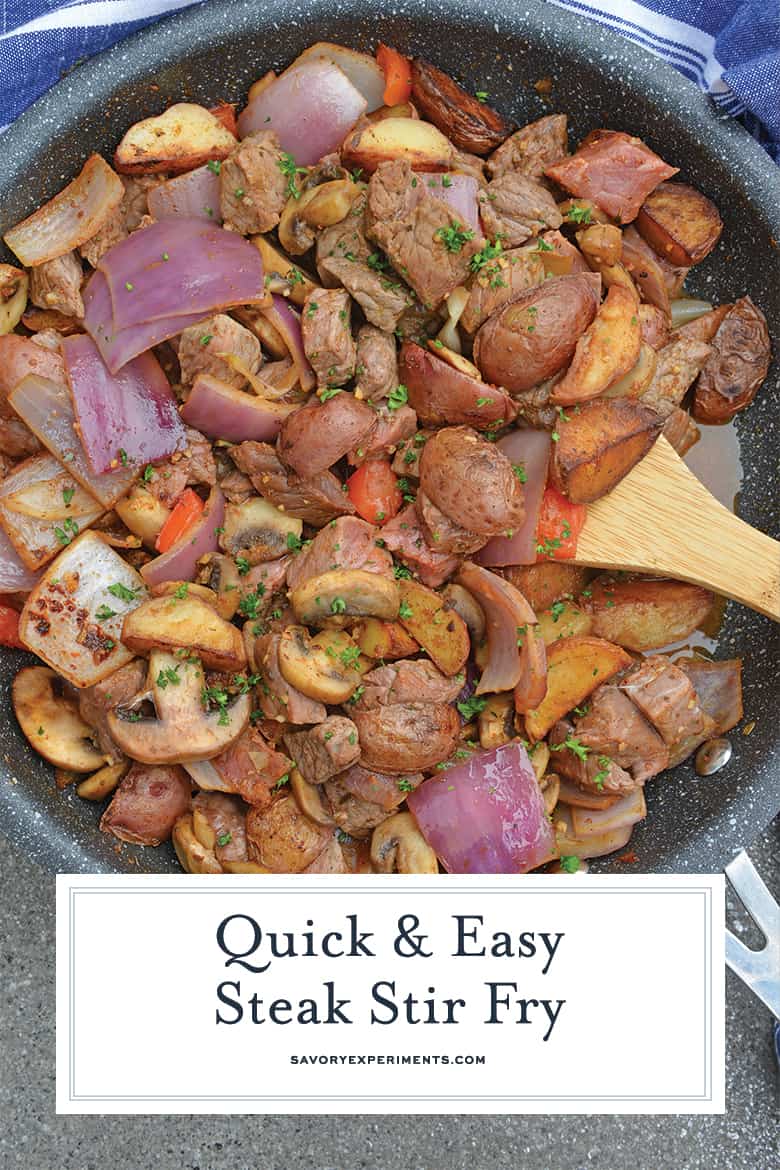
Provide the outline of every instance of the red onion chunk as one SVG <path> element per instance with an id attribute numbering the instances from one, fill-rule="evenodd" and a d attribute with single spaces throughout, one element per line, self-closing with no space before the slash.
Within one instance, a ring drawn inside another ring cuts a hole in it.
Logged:
<path id="1" fill-rule="evenodd" d="M 476 694 L 493 693 L 513 690 L 521 678 L 522 670 L 518 638 L 522 638 L 525 625 L 536 622 L 534 611 L 520 592 L 504 579 L 472 562 L 465 562 L 456 578 L 457 582 L 470 591 L 483 609 L 486 621 L 488 648 L 488 660 L 476 690 Z"/>
<path id="2" fill-rule="evenodd" d="M 266 299 L 262 258 L 258 249 L 241 236 L 193 217 L 181 216 L 152 224 L 135 232 L 106 252 L 97 267 L 105 276 L 111 297 L 113 324 L 117 330 L 173 316 L 206 315 L 235 305 L 255 303 Z"/>
<path id="3" fill-rule="evenodd" d="M 160 343 L 174 336 L 203 319 L 203 315 L 199 313 L 155 320 L 138 324 L 126 329 L 118 330 L 113 327 L 111 300 L 107 282 L 102 272 L 96 270 L 82 293 L 85 306 L 84 327 L 97 346 L 109 370 L 114 374 L 128 362 Z"/>
<path id="4" fill-rule="evenodd" d="M 147 463 L 160 461 L 186 445 L 186 436 L 169 383 L 155 356 L 147 352 L 130 361 L 116 374 L 110 373 L 92 339 L 86 335 L 76 335 L 63 339 L 62 350 L 82 444 L 95 473 L 109 472 L 119 464 L 141 466 Z"/>
<path id="5" fill-rule="evenodd" d="M 190 426 L 211 438 L 222 439 L 237 443 L 247 440 L 270 442 L 278 435 L 283 419 L 297 407 L 267 401 L 237 389 L 211 376 L 201 374 L 196 377 L 190 395 L 181 412 L 182 419 Z"/>
<path id="6" fill-rule="evenodd" d="M 477 197 L 479 189 L 478 183 L 473 177 L 459 173 L 447 174 L 424 175 L 424 188 L 430 194 L 448 205 L 461 224 L 475 231 L 476 235 L 482 235 L 481 230 Z M 423 180 L 418 179 L 418 187 Z"/>
<path id="7" fill-rule="evenodd" d="M 202 514 L 196 525 L 189 529 L 181 539 L 168 551 L 142 567 L 141 575 L 147 585 L 152 586 L 168 580 L 190 581 L 194 579 L 198 560 L 207 554 L 218 550 L 219 529 L 223 526 L 225 511 L 225 501 L 222 491 L 218 486 L 213 486 Z"/>
<path id="8" fill-rule="evenodd" d="M 524 485 L 525 519 L 522 525 L 514 531 L 511 537 L 502 535 L 493 538 L 475 556 L 475 561 L 484 566 L 528 565 L 536 563 L 536 533 L 541 505 L 546 483 L 551 447 L 550 434 L 545 431 L 523 429 L 512 432 L 500 439 L 496 445 L 513 464 L 522 466 L 526 479 Z"/>
<path id="9" fill-rule="evenodd" d="M 524 873 L 539 865 L 554 852 L 554 832 L 546 815 L 540 788 L 526 751 L 520 743 L 513 742 L 490 751 L 474 754 L 466 761 L 425 782 L 408 797 L 408 803 L 424 836 L 448 872 L 459 874 L 495 873 L 499 874 Z"/>
<path id="10" fill-rule="evenodd" d="M 0 593 L 13 593 L 19 591 L 27 591 L 33 588 L 41 574 L 30 572 L 21 561 L 4 531 L 0 528 Z"/>
<path id="11" fill-rule="evenodd" d="M 325 155 L 339 149 L 348 132 L 367 108 L 367 101 L 339 68 L 327 61 L 319 60 L 303 63 L 288 70 L 253 98 L 238 119 L 239 134 L 242 138 L 258 130 L 273 130 L 277 134 L 283 150 L 292 154 L 299 166 L 311 166 Z"/>
<path id="12" fill-rule="evenodd" d="M 262 310 L 264 316 L 282 336 L 298 374 L 302 390 L 309 391 L 316 385 L 316 377 L 305 353 L 299 314 L 284 297 L 273 294 L 272 305 Z"/>
<path id="13" fill-rule="evenodd" d="M 74 479 L 105 508 L 109 508 L 128 491 L 141 472 L 140 465 L 122 465 L 120 461 L 115 469 L 99 474 L 92 469 L 78 436 L 73 405 L 66 386 L 35 375 L 27 375 L 10 394 L 9 403 L 40 441 Z"/>
<path id="14" fill-rule="evenodd" d="M 150 213 L 157 221 L 182 216 L 203 219 L 213 224 L 221 224 L 220 205 L 220 178 L 207 164 L 160 184 L 149 191 L 147 200 Z"/>

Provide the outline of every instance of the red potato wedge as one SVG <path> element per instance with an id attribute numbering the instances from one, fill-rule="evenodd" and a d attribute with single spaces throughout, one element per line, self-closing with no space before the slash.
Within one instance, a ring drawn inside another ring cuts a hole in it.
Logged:
<path id="1" fill-rule="evenodd" d="M 616 643 L 629 650 L 644 652 L 662 647 L 686 637 L 701 626 L 712 608 L 715 596 L 699 586 L 673 580 L 595 580 L 589 588 L 590 596 L 579 600 L 582 607 L 591 617 L 593 634 Z"/>
<path id="2" fill-rule="evenodd" d="M 499 387 L 488 384 L 458 369 L 414 343 L 408 341 L 403 344 L 399 359 L 399 381 L 407 387 L 409 405 L 416 411 L 419 423 L 425 426 L 439 426 L 449 424 L 463 424 L 479 429 L 486 429 L 497 424 L 504 425 L 515 417 L 517 408 L 507 393 Z"/>
<path id="3" fill-rule="evenodd" d="M 144 602 L 126 616 L 122 630 L 122 641 L 125 647 L 137 653 L 145 654 L 156 649 L 174 653 L 178 650 L 190 651 L 199 657 L 205 667 L 216 670 L 239 671 L 246 667 L 246 654 L 241 633 L 237 628 L 216 613 L 213 607 L 201 598 L 189 593 L 184 599 L 171 596 L 154 597 Z"/>
<path id="4" fill-rule="evenodd" d="M 587 503 L 597 500 L 612 490 L 647 452 L 655 441 L 663 426 L 663 419 L 656 411 L 641 403 L 625 398 L 597 399 L 582 405 L 577 414 L 572 413 L 569 419 L 558 424 L 559 441 L 554 446 L 551 474 L 551 483 L 572 502 Z"/>
<path id="5" fill-rule="evenodd" d="M 663 182 L 647 197 L 636 218 L 636 227 L 646 242 L 662 257 L 674 266 L 689 267 L 700 262 L 714 249 L 722 233 L 723 223 L 715 204 L 700 192 L 683 183 Z"/>
<path id="6" fill-rule="evenodd" d="M 402 580 L 398 582 L 401 599 L 398 619 L 409 635 L 424 649 L 441 672 L 450 678 L 462 670 L 468 657 L 470 646 L 468 630 L 464 621 L 445 599 L 431 589 L 412 580 Z"/>
<path id="7" fill-rule="evenodd" d="M 438 127 L 457 148 L 478 155 L 486 155 L 499 146 L 512 131 L 513 125 L 489 106 L 468 93 L 447 74 L 420 58 L 414 58 L 412 65 L 412 99 L 422 116 Z"/>
<path id="8" fill-rule="evenodd" d="M 405 658 L 418 652 L 420 648 L 417 642 L 409 635 L 400 622 L 386 621 L 370 617 L 358 621 L 352 629 L 352 637 L 360 649 L 361 653 L 372 659 L 381 659 L 389 661 Z"/>
<path id="9" fill-rule="evenodd" d="M 558 602 L 549 608 L 537 612 L 538 619 L 537 632 L 547 646 L 561 639 L 595 633 L 592 617 L 584 605 L 577 601 L 566 600 Z"/>
<path id="10" fill-rule="evenodd" d="M 225 126 L 220 118 L 203 107 L 192 103 L 176 103 L 159 115 L 135 123 L 124 135 L 115 152 L 114 165 L 120 173 L 132 175 L 164 172 L 175 174 L 193 169 L 211 160 L 221 160 L 227 157 L 236 145 L 236 138 Z"/>
<path id="11" fill-rule="evenodd" d="M 623 231 L 622 264 L 631 276 L 643 300 L 658 307 L 668 316 L 670 315 L 670 300 L 678 296 L 682 288 L 688 269 L 671 265 L 666 259 L 656 253 L 643 239 L 632 224 Z"/>
<path id="12" fill-rule="evenodd" d="M 594 224 L 575 234 L 580 249 L 585 256 L 601 264 L 612 265 L 619 263 L 622 257 L 622 234 L 620 228 L 611 224 Z"/>
<path id="13" fill-rule="evenodd" d="M 634 368 L 639 358 L 641 341 L 638 313 L 638 299 L 626 289 L 616 285 L 610 289 L 593 322 L 578 341 L 571 364 L 561 380 L 553 386 L 550 401 L 557 405 L 573 405 L 596 397 Z"/>
<path id="14" fill-rule="evenodd" d="M 564 562 L 547 561 L 527 566 L 511 566 L 496 571 L 518 590 L 526 599 L 537 614 L 551 607 L 554 602 L 561 598 L 575 596 L 584 588 L 591 575 L 591 570 Z"/>
<path id="15" fill-rule="evenodd" d="M 599 637 L 584 635 L 559 640 L 552 643 L 547 649 L 547 691 L 540 705 L 525 713 L 525 723 L 527 734 L 531 740 L 541 740 L 556 722 L 576 706 L 580 706 L 596 688 L 619 671 L 631 665 L 631 656 L 621 647 Z"/>
<path id="16" fill-rule="evenodd" d="M 771 359 L 771 348 L 766 319 L 749 297 L 744 297 L 735 303 L 723 319 L 712 341 L 713 350 L 701 372 L 695 393 L 693 412 L 696 421 L 708 424 L 721 424 L 727 422 L 752 401 L 767 375 Z"/>
<path id="17" fill-rule="evenodd" d="M 233 137 L 237 140 L 238 136 L 236 113 L 236 108 L 234 104 L 222 102 L 217 105 L 209 108 L 209 112 L 214 116 Z"/>
<path id="18" fill-rule="evenodd" d="M 372 174 L 382 162 L 405 159 L 415 171 L 436 172 L 449 170 L 455 153 L 452 144 L 431 122 L 402 117 L 389 117 L 373 123 L 364 123 L 348 135 L 342 147 L 342 161 L 344 166 L 350 168 L 360 168 L 367 174 Z"/>
<path id="19" fill-rule="evenodd" d="M 639 139 L 624 132 L 599 129 L 591 132 L 583 141 L 575 154 L 546 168 L 545 175 L 576 196 L 594 201 L 607 214 L 619 222 L 627 223 L 633 220 L 647 197 L 661 181 L 671 178 L 679 169 L 667 164 Z"/>
<path id="20" fill-rule="evenodd" d="M 669 320 L 666 314 L 656 306 L 644 303 L 639 305 L 640 330 L 643 342 L 651 346 L 654 350 L 658 350 L 667 344 L 670 339 Z"/>

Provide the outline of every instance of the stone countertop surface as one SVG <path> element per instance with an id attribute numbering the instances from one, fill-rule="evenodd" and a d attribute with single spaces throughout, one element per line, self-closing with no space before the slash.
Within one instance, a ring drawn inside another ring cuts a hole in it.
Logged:
<path id="1" fill-rule="evenodd" d="M 713 1116 L 580 1116 L 409 1117 L 91 1116 L 58 1117 L 54 1110 L 54 880 L 0 840 L 2 899 L 0 1043 L 0 1164 L 3 1170 L 102 1170 L 113 1165 L 128 1170 L 357 1170 L 368 1166 L 384 1170 L 621 1170 L 771 1170 L 777 1151 L 776 1107 L 778 1074 L 773 1048 L 771 1015 L 729 971 L 726 985 L 727 1113 Z M 780 896 L 780 820 L 754 841 L 749 853 L 775 896 Z M 729 922 L 750 946 L 758 934 L 731 898 L 728 909 Z M 587 1076 L 587 1054 L 572 1053 Z M 627 1040 L 625 1059 L 642 1059 Z"/>

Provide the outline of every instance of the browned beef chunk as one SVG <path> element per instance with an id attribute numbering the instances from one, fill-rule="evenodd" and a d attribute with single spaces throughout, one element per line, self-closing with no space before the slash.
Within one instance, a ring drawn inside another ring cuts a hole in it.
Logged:
<path id="1" fill-rule="evenodd" d="M 423 780 L 422 772 L 404 776 L 388 775 L 367 769 L 361 764 L 356 764 L 338 777 L 338 783 L 348 792 L 364 801 L 380 806 L 387 812 L 393 811 L 406 797 L 408 793 L 418 787 Z"/>
<path id="2" fill-rule="evenodd" d="M 554 199 L 548 190 L 540 184 L 518 172 L 509 172 L 493 180 L 479 196 L 480 213 L 485 233 L 492 239 L 500 238 L 505 246 L 512 248 L 547 229 L 557 229 L 563 221 Z"/>
<path id="3" fill-rule="evenodd" d="M 343 257 L 331 256 L 319 263 L 319 270 L 343 286 L 358 303 L 365 313 L 368 322 L 391 333 L 398 324 L 401 314 L 409 305 L 409 291 L 394 273 L 385 273 L 369 266 L 361 260 L 347 260 Z"/>
<path id="4" fill-rule="evenodd" d="M 498 178 L 508 172 L 518 172 L 538 181 L 542 179 L 545 168 L 566 156 L 568 148 L 567 137 L 567 116 L 563 114 L 551 114 L 526 125 L 505 140 L 487 160 L 487 168 L 492 178 Z"/>
<path id="5" fill-rule="evenodd" d="M 287 751 L 305 780 L 311 784 L 320 784 L 356 763 L 360 756 L 360 747 L 355 725 L 350 719 L 333 714 L 316 726 L 306 731 L 285 734 L 284 741 Z"/>
<path id="6" fill-rule="evenodd" d="M 349 294 L 344 289 L 331 289 L 315 288 L 306 298 L 301 320 L 304 346 L 307 358 L 315 371 L 319 386 L 341 386 L 351 379 L 354 374 L 356 362 L 356 348 L 350 325 L 351 301 Z"/>
<path id="7" fill-rule="evenodd" d="M 333 284 L 333 280 L 327 279 L 328 274 L 322 265 L 329 260 L 345 260 L 350 263 L 366 262 L 376 250 L 374 245 L 367 240 L 365 233 L 365 213 L 366 199 L 363 194 L 353 205 L 350 213 L 345 219 L 321 231 L 317 238 L 316 251 L 316 263 L 324 284 L 327 288 Z"/>
<path id="8" fill-rule="evenodd" d="M 679 755 L 680 748 L 694 742 L 701 742 L 715 731 L 715 723 L 703 709 L 693 686 L 687 674 L 665 657 L 659 655 L 648 657 L 631 669 L 619 683 L 621 690 L 632 700 L 670 748 L 673 762 L 686 757 Z M 685 755 L 694 749 L 688 746 Z"/>
<path id="9" fill-rule="evenodd" d="M 241 503 L 254 494 L 253 485 L 248 476 L 234 468 L 219 479 L 220 487 L 228 501 L 234 503 Z"/>
<path id="10" fill-rule="evenodd" d="M 657 364 L 653 378 L 648 388 L 642 396 L 642 401 L 665 415 L 669 415 L 674 407 L 679 406 L 688 389 L 700 372 L 712 350 L 711 346 L 704 342 L 686 337 L 671 342 L 657 351 Z"/>
<path id="11" fill-rule="evenodd" d="M 404 563 L 419 576 L 422 582 L 430 587 L 435 587 L 443 583 L 459 566 L 460 560 L 457 556 L 441 553 L 431 548 L 427 543 L 414 504 L 410 504 L 382 528 L 382 536 L 388 549 L 397 554 Z"/>
<path id="12" fill-rule="evenodd" d="M 370 835 L 372 829 L 390 815 L 390 811 L 380 805 L 357 796 L 345 789 L 340 776 L 325 783 L 324 789 L 331 815 L 341 830 L 360 840 Z"/>
<path id="13" fill-rule="evenodd" d="M 187 446 L 183 452 L 178 452 L 162 463 L 155 466 L 151 477 L 145 484 L 146 488 L 166 506 L 171 508 L 188 484 L 198 484 L 212 486 L 216 483 L 216 467 L 210 442 L 197 431 L 191 428 L 186 428 Z"/>
<path id="14" fill-rule="evenodd" d="M 113 214 L 98 232 L 80 248 L 80 254 L 91 266 L 96 267 L 105 252 L 138 228 L 148 215 L 148 192 L 166 179 L 166 175 L 150 175 L 131 178 L 122 177 L 125 193 L 117 213 Z"/>
<path id="15" fill-rule="evenodd" d="M 395 339 L 391 332 L 386 332 L 371 324 L 366 324 L 360 328 L 357 339 L 356 394 L 369 401 L 377 402 L 387 397 L 398 385 L 398 366 Z"/>
<path id="16" fill-rule="evenodd" d="M 279 664 L 279 634 L 270 634 L 258 639 L 254 648 L 254 658 L 261 677 L 257 690 L 259 706 L 268 718 L 296 724 L 311 724 L 323 722 L 328 716 L 324 705 L 303 695 L 283 679 Z"/>
<path id="17" fill-rule="evenodd" d="M 577 752 L 566 746 L 566 740 L 575 738 L 575 727 L 569 719 L 563 719 L 554 725 L 549 734 L 549 743 L 553 754 L 553 766 L 558 774 L 573 781 L 584 790 L 606 794 L 623 795 L 639 786 L 632 775 L 607 755 L 596 751 Z"/>
<path id="18" fill-rule="evenodd" d="M 417 417 L 414 410 L 406 404 L 395 410 L 391 410 L 381 403 L 376 411 L 374 427 L 370 431 L 360 442 L 358 446 L 348 453 L 348 460 L 351 464 L 360 465 L 368 459 L 380 456 L 394 454 L 398 445 L 416 433 L 417 429 Z"/>
<path id="19" fill-rule="evenodd" d="M 463 283 L 468 276 L 471 257 L 479 250 L 483 242 L 476 234 L 459 223 L 448 206 L 421 187 L 408 162 L 400 160 L 380 164 L 369 183 L 367 210 L 367 232 L 385 251 L 396 269 L 413 288 L 424 305 L 435 307 L 459 284 Z"/>
<path id="20" fill-rule="evenodd" d="M 106 756 L 110 763 L 118 762 L 124 757 L 113 741 L 108 730 L 107 714 L 110 709 L 119 704 L 127 702 L 140 691 L 146 677 L 146 664 L 140 659 L 134 659 L 102 681 L 78 692 L 79 713 L 84 720 L 96 733 L 99 748 Z"/>
<path id="21" fill-rule="evenodd" d="M 325 471 L 355 447 L 368 440 L 370 434 L 376 426 L 376 413 L 372 408 L 349 393 L 340 392 L 321 403 L 316 397 L 284 419 L 280 432 L 277 445 L 280 456 L 298 475 L 310 476 Z"/>
<path id="22" fill-rule="evenodd" d="M 631 774 L 638 785 L 668 767 L 669 750 L 662 739 L 627 696 L 615 685 L 607 684 L 599 687 L 591 699 L 587 713 L 576 720 L 574 733 L 581 744 L 590 748 L 592 753 L 606 756 Z"/>
<path id="23" fill-rule="evenodd" d="M 265 739 L 258 728 L 248 728 L 226 751 L 209 761 L 227 790 L 239 794 L 247 803 L 264 808 L 272 803 L 274 787 L 291 769 L 291 761 L 284 755 L 273 748 Z"/>
<path id="24" fill-rule="evenodd" d="M 80 260 L 75 252 L 70 252 L 30 269 L 29 300 L 42 309 L 54 309 L 70 317 L 83 318 L 85 309 L 81 295 L 83 272 Z"/>
<path id="25" fill-rule="evenodd" d="M 267 232 L 276 227 L 288 196 L 288 181 L 280 166 L 284 162 L 279 140 L 273 131 L 264 130 L 253 133 L 242 140 L 220 166 L 220 202 L 224 225 L 243 235 Z"/>
<path id="26" fill-rule="evenodd" d="M 325 471 L 304 479 L 282 464 L 273 447 L 264 443 L 246 441 L 231 448 L 231 456 L 239 469 L 249 476 L 255 489 L 270 502 L 290 515 L 318 527 L 341 515 L 354 515 L 355 509 L 336 476 L 331 471 Z"/>
<path id="27" fill-rule="evenodd" d="M 376 541 L 379 536 L 379 530 L 361 519 L 354 517 L 341 517 L 321 529 L 308 546 L 300 551 L 293 559 L 287 570 L 287 582 L 290 589 L 296 589 L 308 580 L 334 569 L 357 569 L 392 576 L 393 570 L 392 556 L 386 550 L 377 546 Z"/>
<path id="28" fill-rule="evenodd" d="M 122 780 L 100 822 L 101 831 L 109 833 L 121 840 L 136 844 L 156 846 L 169 838 L 176 820 L 190 809 L 192 785 L 186 772 L 179 766 L 148 766 L 136 762 Z"/>
<path id="29" fill-rule="evenodd" d="M 414 660 L 404 659 L 374 669 L 363 676 L 364 690 L 354 705 L 355 711 L 367 711 L 386 704 L 429 703 L 443 703 L 455 701 L 462 688 L 463 678 L 448 678 L 440 672 L 434 664 L 426 659 Z"/>
<path id="30" fill-rule="evenodd" d="M 178 354 L 181 371 L 181 379 L 184 384 L 191 384 L 199 373 L 211 375 L 236 388 L 243 389 L 247 387 L 247 378 L 243 370 L 253 375 L 257 373 L 262 363 L 262 353 L 259 341 L 249 330 L 226 314 L 218 314 L 184 330 L 180 336 Z M 229 359 L 234 360 L 241 368 L 234 367 Z"/>

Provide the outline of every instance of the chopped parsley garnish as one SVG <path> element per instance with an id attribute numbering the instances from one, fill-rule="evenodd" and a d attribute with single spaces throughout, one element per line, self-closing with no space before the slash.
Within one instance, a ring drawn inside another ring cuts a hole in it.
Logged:
<path id="1" fill-rule="evenodd" d="M 75 493 L 75 488 L 71 487 L 63 488 L 62 492 L 63 500 L 66 507 L 69 507 Z"/>
<path id="2" fill-rule="evenodd" d="M 512 468 L 515 475 L 521 484 L 525 484 L 527 481 L 527 474 L 523 463 L 512 464 Z"/>
<path id="3" fill-rule="evenodd" d="M 472 272 L 478 273 L 483 269 L 486 264 L 500 256 L 503 250 L 501 241 L 498 239 L 493 243 L 489 242 L 471 258 L 469 266 Z"/>
<path id="4" fill-rule="evenodd" d="M 214 175 L 219 175 L 221 170 L 221 162 L 216 160 L 209 160 L 207 163 L 207 167 Z"/>
<path id="5" fill-rule="evenodd" d="M 303 542 L 297 534 L 291 532 L 287 534 L 286 542 L 288 549 L 292 551 L 298 551 L 303 547 Z"/>
<path id="6" fill-rule="evenodd" d="M 183 582 L 177 586 L 173 593 L 173 597 L 179 600 L 185 599 L 188 595 L 188 582 Z"/>
<path id="7" fill-rule="evenodd" d="M 366 260 L 368 267 L 378 272 L 384 271 L 388 268 L 389 264 L 388 260 L 380 251 L 376 251 L 368 256 Z"/>
<path id="8" fill-rule="evenodd" d="M 352 695 L 347 701 L 352 705 L 356 704 L 366 689 L 364 685 L 359 685 L 355 690 Z"/>
<path id="9" fill-rule="evenodd" d="M 399 611 L 399 617 L 403 619 L 407 619 L 413 616 L 413 608 L 404 600 L 400 602 Z"/>
<path id="10" fill-rule="evenodd" d="M 321 402 L 326 402 L 342 392 L 342 388 L 333 386 L 329 386 L 318 392 L 318 396 Z"/>
<path id="11" fill-rule="evenodd" d="M 393 568 L 394 575 L 396 579 L 411 579 L 412 575 L 411 571 L 405 566 L 395 564 Z"/>
<path id="12" fill-rule="evenodd" d="M 227 708 L 229 697 L 228 692 L 222 688 L 218 687 L 204 687 L 201 694 L 202 704 L 207 708 L 212 704 L 218 708 L 220 712 L 218 722 L 218 726 L 227 726 L 230 722 L 230 717 Z"/>
<path id="13" fill-rule="evenodd" d="M 466 700 L 457 703 L 456 705 L 459 712 L 467 722 L 471 721 L 474 717 L 482 712 L 487 704 L 487 698 L 474 695 Z"/>
<path id="14" fill-rule="evenodd" d="M 287 179 L 287 192 L 290 197 L 296 198 L 300 198 L 300 192 L 297 187 L 296 178 L 297 174 L 306 174 L 306 168 L 297 167 L 295 160 L 291 154 L 284 152 L 277 163 L 278 168 Z"/>
<path id="15" fill-rule="evenodd" d="M 238 611 L 241 615 L 254 620 L 259 616 L 258 611 L 261 601 L 265 594 L 265 586 L 260 582 L 256 587 L 255 592 L 245 595 L 238 604 Z"/>
<path id="16" fill-rule="evenodd" d="M 414 784 L 410 779 L 403 777 L 397 780 L 397 787 L 399 791 L 405 793 L 412 792 L 414 789 Z"/>
<path id="17" fill-rule="evenodd" d="M 568 736 L 562 743 L 555 745 L 550 745 L 550 750 L 556 752 L 567 749 L 573 752 L 580 760 L 585 761 L 591 749 L 588 746 L 581 744 L 578 738 L 573 736 Z"/>
<path id="18" fill-rule="evenodd" d="M 243 576 L 248 574 L 251 566 L 247 558 L 240 555 L 235 557 L 235 562 L 239 575 Z"/>
<path id="19" fill-rule="evenodd" d="M 442 180 L 442 188 L 452 188 L 452 179 L 447 175 L 443 175 Z"/>
<path id="20" fill-rule="evenodd" d="M 79 526 L 73 519 L 69 518 L 63 522 L 62 528 L 54 526 L 54 533 L 59 543 L 63 546 L 69 545 L 79 532 Z"/>
<path id="21" fill-rule="evenodd" d="M 349 646 L 339 653 L 339 657 L 342 663 L 348 667 L 357 663 L 360 657 L 361 652 L 359 646 Z"/>
<path id="22" fill-rule="evenodd" d="M 486 397 L 482 396 L 477 398 L 476 402 L 476 406 L 479 408 L 486 405 L 492 404 L 494 403 L 494 399 L 490 397 Z"/>
<path id="23" fill-rule="evenodd" d="M 213 334 L 202 334 L 199 340 L 201 346 L 207 346 L 213 338 Z"/>
<path id="24" fill-rule="evenodd" d="M 544 252 L 550 252 L 554 251 L 554 247 L 541 238 L 537 238 L 537 251 Z"/>
<path id="25" fill-rule="evenodd" d="M 152 464 L 147 464 L 144 469 L 142 475 L 142 481 L 148 483 L 153 479 L 154 474 L 154 470 Z"/>
<path id="26" fill-rule="evenodd" d="M 330 607 L 330 612 L 335 615 L 346 613 L 347 605 L 343 597 L 336 597 L 332 599 Z"/>
<path id="27" fill-rule="evenodd" d="M 307 307 L 306 313 L 307 317 L 313 317 L 318 310 L 319 306 L 317 302 L 311 301 Z"/>
<path id="28" fill-rule="evenodd" d="M 582 224 L 591 224 L 592 212 L 590 207 L 583 207 L 576 205 L 567 210 L 567 219 L 573 223 Z"/>
<path id="29" fill-rule="evenodd" d="M 405 385 L 399 384 L 390 394 L 388 398 L 388 409 L 392 411 L 396 410 L 407 403 L 408 399 L 408 390 Z"/>
<path id="30" fill-rule="evenodd" d="M 474 231 L 471 229 L 464 229 L 461 224 L 456 221 L 451 221 L 450 225 L 446 228 L 439 228 L 435 233 L 436 238 L 440 239 L 447 251 L 454 253 L 460 252 L 464 244 L 474 238 Z"/>
<path id="31" fill-rule="evenodd" d="M 178 673 L 179 666 L 166 668 L 159 672 L 156 681 L 158 687 L 162 689 L 166 689 L 168 685 L 177 685 L 181 682 Z"/>
<path id="32" fill-rule="evenodd" d="M 565 602 L 559 600 L 554 602 L 550 608 L 550 612 L 553 620 L 556 624 L 565 611 L 566 607 Z"/>
<path id="33" fill-rule="evenodd" d="M 560 856 L 559 862 L 562 870 L 567 873 L 577 873 L 580 867 L 580 857 L 571 855 Z"/>
<path id="34" fill-rule="evenodd" d="M 600 755 L 597 760 L 600 769 L 593 777 L 593 781 L 599 791 L 603 790 L 604 783 L 608 777 L 612 762 L 610 758 L 604 755 Z"/>
<path id="35" fill-rule="evenodd" d="M 305 278 L 302 272 L 298 268 L 293 266 L 289 269 L 285 275 L 286 279 L 294 286 L 298 284 L 305 284 Z"/>
<path id="36" fill-rule="evenodd" d="M 289 774 L 285 774 L 274 784 L 272 790 L 276 790 L 280 789 L 289 783 L 290 778 Z"/>
<path id="37" fill-rule="evenodd" d="M 488 92 L 480 90 L 475 92 L 474 96 L 481 104 L 487 101 L 489 95 Z"/>
<path id="38" fill-rule="evenodd" d="M 123 467 L 127 466 L 129 461 L 127 453 L 123 447 L 118 450 L 118 457 L 120 462 Z"/>
<path id="39" fill-rule="evenodd" d="M 219 835 L 216 840 L 217 846 L 223 847 L 231 843 L 232 839 L 232 833 L 228 831 Z"/>
<path id="40" fill-rule="evenodd" d="M 116 582 L 108 586 L 108 592 L 118 599 L 127 602 L 135 601 L 141 586 L 130 588 L 119 582 Z"/>
<path id="41" fill-rule="evenodd" d="M 112 610 L 108 605 L 102 604 L 95 612 L 95 616 L 98 621 L 106 621 L 115 616 L 116 616 L 116 611 Z"/>

